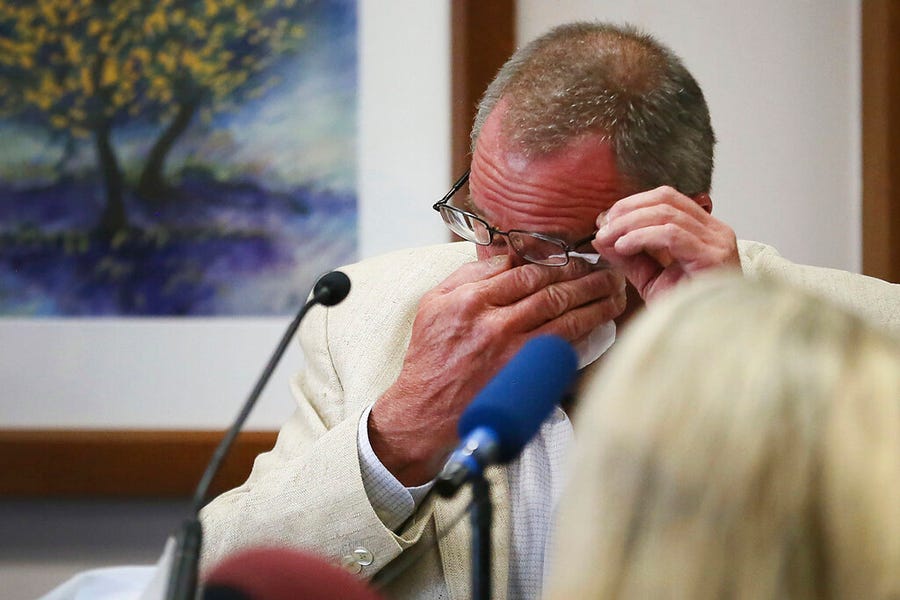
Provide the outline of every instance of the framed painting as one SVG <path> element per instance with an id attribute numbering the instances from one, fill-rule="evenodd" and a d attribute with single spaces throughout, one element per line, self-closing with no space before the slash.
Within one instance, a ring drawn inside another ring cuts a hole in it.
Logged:
<path id="1" fill-rule="evenodd" d="M 0 136 L 4 141 L 0 164 L 0 315 L 28 317 L 266 316 L 290 314 L 317 274 L 357 257 L 356 142 L 357 61 L 355 0 L 243 2 L 235 0 L 187 0 L 84 2 L 49 0 L 28 3 L 0 0 Z"/>
<path id="2" fill-rule="evenodd" d="M 19 85 L 19 98 L 0 113 L 2 136 L 16 141 L 0 150 L 0 375 L 4 390 L 0 399 L 0 495 L 184 496 L 190 493 L 212 451 L 316 276 L 341 264 L 395 248 L 444 241 L 447 235 L 429 207 L 465 160 L 467 131 L 478 93 L 513 46 L 513 3 L 449 3 L 274 0 L 255 4 L 231 0 L 87 3 L 73 16 L 65 12 L 70 3 L 42 0 L 26 8 L 0 0 L 0 44 L 32 44 L 52 22 L 71 31 L 55 34 L 71 74 L 50 97 L 33 92 L 45 86 L 47 52 L 32 51 L 34 73 L 24 78 L 28 64 L 3 65 L 2 86 Z M 245 478 L 254 456 L 272 445 L 275 431 L 293 409 L 286 382 L 303 359 L 293 344 L 240 439 L 216 489 L 229 488 Z M 120 57 L 115 74 L 80 69 L 113 48 Z M 85 81 L 111 95 L 107 109 L 90 104 Z M 96 39 L 115 25 L 134 34 L 106 42 Z M 497 34 L 489 48 L 475 30 L 488 23 Z M 203 89 L 193 102 L 183 90 Z M 76 54 L 68 46 L 86 36 Z M 22 22 L 34 37 L 23 41 Z"/>

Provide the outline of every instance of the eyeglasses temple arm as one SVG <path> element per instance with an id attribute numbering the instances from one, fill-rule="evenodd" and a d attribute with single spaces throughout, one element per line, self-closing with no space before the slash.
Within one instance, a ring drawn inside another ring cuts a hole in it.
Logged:
<path id="1" fill-rule="evenodd" d="M 588 236 L 573 243 L 571 246 L 574 250 L 592 241 L 595 237 L 599 230 L 594 230 L 594 232 Z"/>
<path id="2" fill-rule="evenodd" d="M 446 204 L 449 200 L 467 181 L 469 177 L 470 171 L 467 169 L 465 173 L 455 182 L 449 191 L 445 194 L 443 198 L 434 204 L 432 208 L 437 209 L 441 204 Z"/>

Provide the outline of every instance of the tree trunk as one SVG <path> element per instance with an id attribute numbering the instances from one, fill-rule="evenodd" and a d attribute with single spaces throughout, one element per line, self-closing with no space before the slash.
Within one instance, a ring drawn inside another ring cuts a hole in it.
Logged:
<path id="1" fill-rule="evenodd" d="M 123 197 L 124 193 L 123 179 L 115 152 L 110 140 L 111 129 L 108 123 L 98 127 L 95 131 L 95 145 L 98 163 L 102 176 L 105 190 L 106 204 L 98 225 L 100 232 L 104 234 L 110 234 L 127 228 L 128 224 Z"/>
<path id="2" fill-rule="evenodd" d="M 174 119 L 156 141 L 150 151 L 140 178 L 138 186 L 138 195 L 147 200 L 164 200 L 169 192 L 169 187 L 166 183 L 164 173 L 166 158 L 177 140 L 186 130 L 190 124 L 197 109 L 197 103 L 192 101 L 181 104 Z"/>

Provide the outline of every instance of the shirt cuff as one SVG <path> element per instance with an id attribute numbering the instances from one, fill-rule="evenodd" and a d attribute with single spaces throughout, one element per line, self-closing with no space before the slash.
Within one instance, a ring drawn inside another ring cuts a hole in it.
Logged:
<path id="1" fill-rule="evenodd" d="M 371 446 L 368 434 L 368 419 L 372 407 L 370 406 L 361 414 L 358 430 L 358 451 L 364 488 L 374 511 L 387 528 L 394 530 L 413 514 L 416 508 L 432 486 L 434 482 L 428 482 L 420 486 L 406 487 L 381 463 Z"/>

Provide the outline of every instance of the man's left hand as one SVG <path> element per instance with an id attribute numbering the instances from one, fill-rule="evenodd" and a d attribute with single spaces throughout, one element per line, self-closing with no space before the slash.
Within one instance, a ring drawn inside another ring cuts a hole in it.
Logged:
<path id="1" fill-rule="evenodd" d="M 693 199 L 670 187 L 664 186 L 622 199 L 598 217 L 597 224 L 599 230 L 592 245 L 613 267 L 623 273 L 648 304 L 674 286 L 682 279 L 715 268 L 740 268 L 735 232 L 726 224 L 710 215 L 711 204 L 708 194 L 701 194 Z"/>

